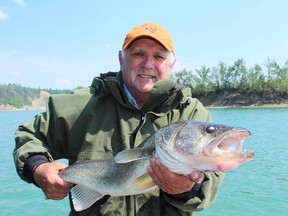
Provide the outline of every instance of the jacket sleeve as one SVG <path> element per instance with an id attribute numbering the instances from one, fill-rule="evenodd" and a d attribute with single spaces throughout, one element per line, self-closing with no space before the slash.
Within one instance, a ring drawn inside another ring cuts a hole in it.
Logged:
<path id="1" fill-rule="evenodd" d="M 34 181 L 31 178 L 31 170 L 33 170 L 33 167 L 45 162 L 45 158 L 47 158 L 46 161 L 53 161 L 62 158 L 67 158 L 67 150 L 68 152 L 67 143 L 67 134 L 68 129 L 67 122 L 65 118 L 56 113 L 54 103 L 56 99 L 51 97 L 48 102 L 47 111 L 39 114 L 34 117 L 29 123 L 23 124 L 19 126 L 15 133 L 15 148 L 13 152 L 14 161 L 16 168 L 17 172 L 22 179 L 30 183 Z M 62 97 L 58 97 L 57 101 L 64 101 L 61 106 L 61 110 L 68 109 L 65 106 L 65 102 Z M 25 167 L 25 162 L 27 163 Z M 33 156 L 37 155 L 37 157 Z"/>
<path id="2" fill-rule="evenodd" d="M 49 161 L 53 161 L 62 158 L 68 158 L 69 150 L 69 142 L 73 141 L 77 143 L 82 137 L 83 133 L 80 134 L 79 130 L 87 123 L 86 119 L 84 117 L 84 122 L 78 122 L 79 127 L 74 129 L 71 133 L 71 129 L 76 121 L 78 121 L 81 114 L 91 97 L 91 95 L 87 89 L 84 89 L 84 91 L 72 94 L 62 95 L 55 95 L 50 97 L 47 106 L 47 111 L 36 115 L 29 123 L 20 125 L 16 131 L 15 138 L 16 145 L 13 154 L 15 166 L 20 177 L 27 182 L 33 182 L 33 179 L 27 177 L 27 172 L 26 168 L 31 171 L 33 167 L 39 165 L 39 163 L 45 162 L 45 157 Z M 76 134 L 72 139 L 71 134 Z M 38 154 L 38 159 L 33 156 Z M 72 149 L 69 156 L 71 157 Z M 31 172 L 29 172 L 31 178 Z M 26 160 L 27 162 L 25 167 Z"/>
<path id="3" fill-rule="evenodd" d="M 24 173 L 24 165 L 26 160 L 33 155 L 45 155 L 48 160 L 52 161 L 53 159 L 52 155 L 52 151 L 48 144 L 47 139 L 47 133 L 49 125 L 47 117 L 48 113 L 42 113 L 37 115 L 28 123 L 20 125 L 16 131 L 15 136 L 15 140 L 16 144 L 13 153 L 14 161 L 16 168 L 17 172 L 22 179 L 30 183 L 33 180 L 27 178 Z"/>
<path id="4" fill-rule="evenodd" d="M 224 178 L 224 172 L 219 172 L 215 173 L 204 173 L 205 177 L 203 182 L 201 186 L 198 191 L 195 191 L 194 196 L 190 198 L 180 198 L 176 196 L 175 197 L 165 194 L 164 195 L 165 200 L 177 208 L 181 210 L 186 212 L 193 211 L 200 211 L 208 207 L 215 202 L 218 193 L 222 182 Z"/>
<path id="5" fill-rule="evenodd" d="M 208 172 L 204 174 L 205 178 L 201 185 L 197 185 L 197 188 L 193 187 L 192 190 L 183 196 L 179 195 L 173 196 L 163 193 L 165 200 L 177 208 L 183 211 L 200 211 L 208 207 L 214 203 L 224 178 L 225 174 L 224 172 Z M 191 103 L 183 112 L 181 118 L 188 119 L 211 122 L 212 120 L 211 116 L 208 110 L 203 107 L 202 103 L 197 100 L 198 99 L 193 98 Z"/>

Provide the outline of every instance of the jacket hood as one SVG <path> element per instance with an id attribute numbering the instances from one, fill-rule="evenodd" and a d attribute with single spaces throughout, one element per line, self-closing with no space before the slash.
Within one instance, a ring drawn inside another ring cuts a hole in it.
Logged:
<path id="1" fill-rule="evenodd" d="M 155 83 L 148 100 L 141 109 L 144 113 L 152 110 L 156 112 L 166 112 L 179 106 L 184 106 L 190 103 L 191 99 L 191 92 L 190 88 L 184 88 L 180 85 L 176 84 L 169 80 L 160 80 Z M 98 77 L 94 78 L 92 85 L 92 93 L 97 94 L 103 94 L 105 95 L 110 94 L 122 105 L 128 108 L 134 108 L 129 102 L 123 90 L 123 86 L 122 71 L 118 72 L 110 72 L 103 74 Z"/>

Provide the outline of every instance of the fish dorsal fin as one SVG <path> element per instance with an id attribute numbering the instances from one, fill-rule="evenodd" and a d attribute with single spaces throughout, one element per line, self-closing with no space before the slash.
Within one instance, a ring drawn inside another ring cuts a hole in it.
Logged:
<path id="1" fill-rule="evenodd" d="M 153 189 L 156 188 L 157 188 L 157 186 L 151 177 L 148 173 L 144 173 L 144 174 L 140 176 L 131 183 L 131 186 L 135 188 L 137 191 L 141 191 L 142 193 Z"/>
<path id="2" fill-rule="evenodd" d="M 140 148 L 133 148 L 135 149 L 130 149 L 124 150 L 118 153 L 115 157 L 116 164 L 117 163 L 126 163 L 137 160 L 145 158 L 150 157 L 154 154 L 155 149 L 153 148 L 148 148 L 144 149 Z"/>
<path id="3" fill-rule="evenodd" d="M 103 197 L 103 194 L 99 193 L 96 191 L 94 191 L 82 185 L 75 185 L 71 190 L 73 206 L 76 211 L 80 211 L 84 210 L 88 208 L 95 203 L 95 202 Z"/>

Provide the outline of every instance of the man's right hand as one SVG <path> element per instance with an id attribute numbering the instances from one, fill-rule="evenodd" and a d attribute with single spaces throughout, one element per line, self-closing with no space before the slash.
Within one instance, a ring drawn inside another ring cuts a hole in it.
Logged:
<path id="1" fill-rule="evenodd" d="M 74 184 L 65 181 L 61 178 L 60 173 L 63 169 L 67 167 L 68 166 L 64 164 L 59 162 L 51 162 L 47 163 L 44 163 L 38 166 L 35 170 L 33 176 L 36 183 L 37 183 L 44 193 L 47 199 L 60 200 L 66 197 L 70 190 L 73 185 Z"/>

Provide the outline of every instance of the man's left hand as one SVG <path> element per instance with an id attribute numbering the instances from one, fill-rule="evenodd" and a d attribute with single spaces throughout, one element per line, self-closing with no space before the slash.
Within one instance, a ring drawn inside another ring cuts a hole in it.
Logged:
<path id="1" fill-rule="evenodd" d="M 160 159 L 155 157 L 150 160 L 150 165 L 148 168 L 148 172 L 152 178 L 159 187 L 160 189 L 169 194 L 180 194 L 191 190 L 195 183 L 201 183 L 204 179 L 204 174 L 198 171 L 195 171 L 191 173 L 192 174 L 186 176 L 174 173 L 172 173 L 169 169 L 162 165 Z"/>

